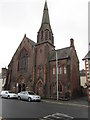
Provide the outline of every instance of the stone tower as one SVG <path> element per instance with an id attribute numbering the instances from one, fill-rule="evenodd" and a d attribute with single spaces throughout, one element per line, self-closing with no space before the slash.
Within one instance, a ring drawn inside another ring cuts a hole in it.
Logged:
<path id="1" fill-rule="evenodd" d="M 45 2 L 43 14 L 41 25 L 41 26 L 38 32 L 37 37 L 37 39 L 36 52 L 37 50 L 36 55 L 36 72 L 37 70 L 36 76 L 36 80 L 37 84 L 36 87 L 36 91 L 41 92 L 43 92 L 40 94 L 45 94 L 43 93 L 44 91 L 46 83 L 48 86 L 47 81 L 48 83 L 47 79 L 49 79 L 48 76 L 49 73 L 46 71 L 50 71 L 49 70 L 48 66 L 49 67 L 48 61 L 49 59 L 49 55 L 54 48 L 55 48 L 54 45 L 54 39 L 50 23 L 49 14 L 47 3 L 45 0 Z M 39 86 L 41 86 L 41 90 L 40 88 Z M 39 87 L 39 91 L 38 89 Z"/>

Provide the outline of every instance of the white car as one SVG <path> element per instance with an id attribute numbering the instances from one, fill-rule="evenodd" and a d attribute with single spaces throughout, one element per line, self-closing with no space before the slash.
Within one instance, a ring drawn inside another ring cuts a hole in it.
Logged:
<path id="1" fill-rule="evenodd" d="M 34 101 L 40 101 L 41 99 L 41 97 L 40 96 L 35 94 L 34 92 L 30 91 L 23 91 L 19 93 L 18 92 L 18 97 L 19 101 L 20 99 L 24 100 L 28 100 L 29 102 Z"/>
<path id="2" fill-rule="evenodd" d="M 17 94 L 14 93 L 10 91 L 6 90 L 5 91 L 1 91 L 1 97 L 4 98 L 9 98 L 7 99 L 12 98 L 17 98 L 18 97 Z"/>

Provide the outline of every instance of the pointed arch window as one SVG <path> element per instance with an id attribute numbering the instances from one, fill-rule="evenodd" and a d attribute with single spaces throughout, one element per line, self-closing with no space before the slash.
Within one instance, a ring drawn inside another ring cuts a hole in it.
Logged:
<path id="1" fill-rule="evenodd" d="M 27 70 L 28 66 L 28 54 L 26 50 L 24 49 L 23 49 L 20 54 L 18 62 L 18 71 L 23 70 Z"/>
<path id="2" fill-rule="evenodd" d="M 61 93 L 62 91 L 62 85 L 60 83 L 59 90 Z"/>
<path id="3" fill-rule="evenodd" d="M 49 32 L 49 39 L 50 41 L 52 37 L 51 36 L 51 32 Z"/>
<path id="4" fill-rule="evenodd" d="M 60 76 L 62 73 L 62 67 L 60 67 Z"/>
<path id="5" fill-rule="evenodd" d="M 43 41 L 43 31 L 41 31 L 41 41 Z"/>
<path id="6" fill-rule="evenodd" d="M 66 74 L 66 66 L 64 66 L 64 74 Z"/>
<path id="7" fill-rule="evenodd" d="M 49 31 L 47 30 L 45 30 L 45 40 L 48 40 L 49 35 Z"/>
<path id="8" fill-rule="evenodd" d="M 53 67 L 53 75 L 55 75 L 55 67 Z"/>

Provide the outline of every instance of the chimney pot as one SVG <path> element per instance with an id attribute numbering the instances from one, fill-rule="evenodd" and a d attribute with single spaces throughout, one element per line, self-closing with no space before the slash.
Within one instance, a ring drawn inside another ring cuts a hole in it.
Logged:
<path id="1" fill-rule="evenodd" d="M 74 39 L 72 37 L 70 40 L 70 46 L 73 47 L 74 47 Z"/>

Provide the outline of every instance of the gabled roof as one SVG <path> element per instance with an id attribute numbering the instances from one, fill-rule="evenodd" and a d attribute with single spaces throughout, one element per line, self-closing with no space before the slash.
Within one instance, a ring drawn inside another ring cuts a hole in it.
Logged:
<path id="1" fill-rule="evenodd" d="M 27 39 L 28 43 L 29 43 L 33 46 L 35 47 L 36 43 L 27 37 L 26 38 L 26 34 L 25 34 L 23 39 L 16 51 L 14 55 L 15 55 L 18 50 L 20 46 L 23 42 L 25 40 L 26 41 Z M 13 57 L 14 57 L 14 56 L 13 55 Z"/>
<path id="2" fill-rule="evenodd" d="M 36 43 L 27 37 L 26 38 L 26 34 L 25 34 L 23 39 L 16 51 L 13 56 L 8 66 L 12 63 L 13 58 L 17 52 L 21 44 L 22 44 L 23 40 L 28 40 L 29 43 L 33 46 L 34 46 L 34 49 L 36 44 Z"/>
<path id="3" fill-rule="evenodd" d="M 35 47 L 36 43 L 27 37 L 26 38 L 30 43 L 32 45 Z"/>
<path id="4" fill-rule="evenodd" d="M 52 51 L 51 55 L 50 53 L 49 61 L 53 61 L 56 60 L 56 51 L 57 51 L 57 56 L 58 58 L 57 59 L 61 59 L 60 60 L 69 58 L 70 57 L 70 53 L 71 49 L 70 48 L 72 47 L 67 47 L 65 48 L 56 50 Z"/>
<path id="5" fill-rule="evenodd" d="M 90 50 L 86 55 L 82 60 L 89 59 L 90 59 Z"/>

